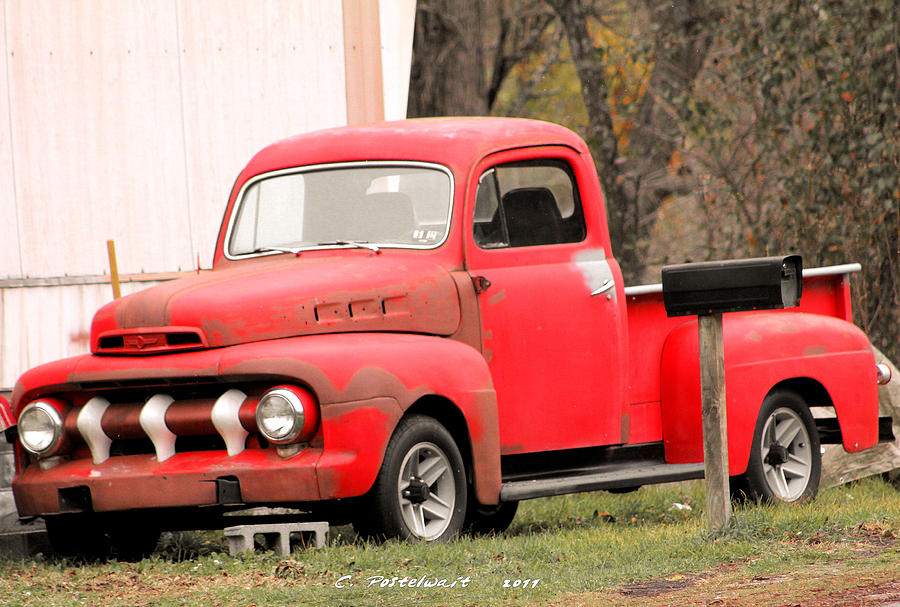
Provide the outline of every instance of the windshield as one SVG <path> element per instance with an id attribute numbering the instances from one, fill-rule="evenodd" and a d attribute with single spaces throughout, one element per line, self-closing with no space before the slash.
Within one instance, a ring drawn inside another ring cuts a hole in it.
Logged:
<path id="1" fill-rule="evenodd" d="M 237 206 L 228 242 L 228 255 L 237 256 L 274 251 L 312 249 L 324 246 L 358 246 L 362 243 L 387 247 L 414 248 L 432 248 L 441 244 L 447 235 L 452 195 L 452 184 L 449 172 L 442 167 L 418 164 L 368 164 L 353 164 L 277 172 L 253 181 L 244 187 Z"/>

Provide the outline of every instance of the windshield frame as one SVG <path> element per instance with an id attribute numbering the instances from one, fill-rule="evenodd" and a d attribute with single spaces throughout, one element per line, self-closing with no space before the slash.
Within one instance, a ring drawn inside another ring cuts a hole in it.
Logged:
<path id="1" fill-rule="evenodd" d="M 444 165 L 432 162 L 401 160 L 380 160 L 376 161 L 357 161 L 326 163 L 293 167 L 262 173 L 249 179 L 241 186 L 231 210 L 222 248 L 225 258 L 232 261 L 265 256 L 284 254 L 280 251 L 266 251 L 232 254 L 230 250 L 234 229 L 247 191 L 257 183 L 270 178 L 317 171 L 359 168 L 395 167 L 402 168 L 423 168 L 437 170 L 445 174 L 449 181 L 449 201 L 446 220 L 447 228 L 441 241 L 433 244 L 405 244 L 385 242 L 375 242 L 367 243 L 382 249 L 432 250 L 441 247 L 450 237 L 455 198 L 455 181 L 452 171 Z M 307 251 L 343 249 L 359 249 L 358 245 L 349 242 L 345 244 L 312 245 L 294 249 L 298 254 Z"/>

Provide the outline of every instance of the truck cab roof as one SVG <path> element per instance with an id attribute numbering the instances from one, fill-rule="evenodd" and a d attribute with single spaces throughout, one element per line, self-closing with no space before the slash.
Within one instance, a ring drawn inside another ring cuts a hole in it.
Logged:
<path id="1" fill-rule="evenodd" d="M 246 180 L 260 173 L 314 163 L 368 160 L 413 160 L 439 163 L 454 169 L 461 169 L 492 153 L 509 149 L 547 145 L 563 145 L 584 153 L 588 151 L 580 137 L 565 127 L 531 119 L 480 117 L 459 118 L 426 118 L 320 130 L 287 138 L 264 148 L 252 158 L 238 179 L 237 188 Z"/>

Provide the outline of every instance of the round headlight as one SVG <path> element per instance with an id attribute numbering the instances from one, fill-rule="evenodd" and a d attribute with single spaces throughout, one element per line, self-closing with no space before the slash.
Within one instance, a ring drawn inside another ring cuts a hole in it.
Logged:
<path id="1" fill-rule="evenodd" d="M 277 444 L 285 444 L 309 438 L 317 421 L 317 411 L 313 397 L 305 390 L 292 386 L 281 386 L 268 391 L 260 399 L 256 409 L 256 419 L 257 427 L 262 435 L 271 442 Z"/>
<path id="2" fill-rule="evenodd" d="M 63 420 L 58 410 L 49 403 L 42 401 L 37 401 L 26 406 L 19 417 L 18 424 L 18 432 L 20 440 L 25 449 L 34 454 L 40 456 L 50 455 L 58 445 L 63 435 Z"/>

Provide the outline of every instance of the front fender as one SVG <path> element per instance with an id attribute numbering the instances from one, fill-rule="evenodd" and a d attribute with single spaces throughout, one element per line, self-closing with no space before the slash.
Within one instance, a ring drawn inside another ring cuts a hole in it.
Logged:
<path id="1" fill-rule="evenodd" d="M 408 408 L 423 396 L 438 395 L 452 402 L 465 418 L 471 444 L 476 495 L 484 503 L 496 503 L 500 485 L 499 436 L 495 393 L 486 361 L 477 350 L 461 342 L 433 336 L 385 333 L 350 333 L 293 338 L 248 344 L 223 350 L 219 375 L 240 376 L 273 375 L 295 379 L 307 385 L 315 392 L 321 405 L 324 452 L 317 465 L 319 488 L 322 499 L 362 495 L 372 486 L 379 470 L 387 444 L 397 423 Z"/>
<path id="2" fill-rule="evenodd" d="M 741 474 L 746 470 L 754 429 L 762 402 L 771 389 L 783 381 L 799 378 L 810 379 L 822 385 L 830 397 L 841 427 L 844 448 L 851 452 L 865 449 L 877 443 L 878 393 L 873 371 L 875 362 L 869 341 L 857 327 L 840 319 L 818 315 L 792 312 L 755 312 L 724 315 L 724 334 L 728 453 L 730 475 Z M 664 346 L 661 367 L 661 408 L 666 460 L 672 464 L 703 461 L 702 426 L 697 321 L 690 321 L 672 330 Z"/>

